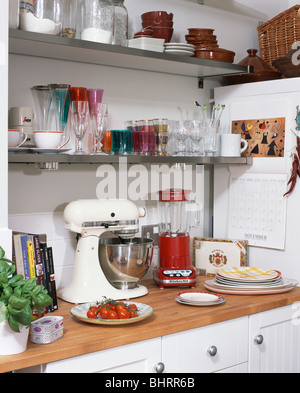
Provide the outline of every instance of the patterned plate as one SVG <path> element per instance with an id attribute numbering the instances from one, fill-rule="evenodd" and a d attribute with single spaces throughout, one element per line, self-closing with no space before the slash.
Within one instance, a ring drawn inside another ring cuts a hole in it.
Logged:
<path id="1" fill-rule="evenodd" d="M 256 267 L 234 267 L 226 269 L 220 269 L 217 274 L 226 278 L 238 280 L 259 281 L 271 280 L 280 277 L 281 273 L 277 271 L 273 270 Z"/>

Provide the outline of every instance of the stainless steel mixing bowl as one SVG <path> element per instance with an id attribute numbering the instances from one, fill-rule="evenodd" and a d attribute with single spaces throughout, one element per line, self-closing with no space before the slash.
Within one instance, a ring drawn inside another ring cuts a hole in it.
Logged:
<path id="1" fill-rule="evenodd" d="M 151 264 L 153 253 L 153 240 L 146 238 L 134 238 L 130 239 L 110 238 L 104 238 L 99 240 L 99 258 L 101 267 L 108 281 L 115 287 L 119 289 L 131 289 L 137 287 L 137 282 L 145 276 Z"/>

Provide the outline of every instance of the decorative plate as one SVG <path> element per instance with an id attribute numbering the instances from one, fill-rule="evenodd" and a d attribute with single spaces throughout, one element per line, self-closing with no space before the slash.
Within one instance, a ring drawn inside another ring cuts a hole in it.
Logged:
<path id="1" fill-rule="evenodd" d="M 95 305 L 95 303 L 87 303 L 78 305 L 74 307 L 70 310 L 71 315 L 80 320 L 89 323 L 93 324 L 106 325 L 123 325 L 135 323 L 145 319 L 149 317 L 153 312 L 153 308 L 150 306 L 145 304 L 132 302 L 125 302 L 124 301 L 125 305 L 134 304 L 137 306 L 137 317 L 126 319 L 116 319 L 114 320 L 98 318 L 94 319 L 87 318 L 87 312 L 91 305 Z"/>
<path id="2" fill-rule="evenodd" d="M 187 292 L 182 292 L 177 294 L 175 298 L 175 301 L 182 304 L 197 306 L 205 306 L 216 305 L 225 302 L 225 298 L 218 294 L 194 291 L 189 291 Z"/>
<path id="3" fill-rule="evenodd" d="M 233 267 L 231 268 L 225 269 L 221 269 L 218 271 L 218 275 L 228 278 L 239 280 L 251 280 L 251 281 L 255 280 L 255 281 L 259 280 L 261 281 L 266 280 L 270 280 L 278 277 L 282 274 L 280 272 L 273 270 L 260 268 L 258 267 Z"/>

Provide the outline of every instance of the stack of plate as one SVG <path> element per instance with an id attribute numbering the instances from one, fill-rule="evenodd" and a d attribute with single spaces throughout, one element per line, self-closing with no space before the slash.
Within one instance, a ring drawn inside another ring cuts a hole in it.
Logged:
<path id="1" fill-rule="evenodd" d="M 212 293 L 214 294 L 195 291 L 185 291 L 187 292 L 182 292 L 177 294 L 175 298 L 175 301 L 181 304 L 195 306 L 211 306 L 220 304 L 224 302 L 225 302 L 225 298 L 221 296 L 223 295 Z"/>
<path id="2" fill-rule="evenodd" d="M 257 267 L 236 267 L 238 268 L 220 269 L 216 275 L 214 280 L 209 280 L 204 283 L 206 289 L 223 293 L 240 294 L 270 294 L 287 292 L 294 288 L 299 283 L 295 280 L 283 278 L 280 272 L 275 270 L 265 269 Z"/>
<path id="3" fill-rule="evenodd" d="M 194 45 L 190 44 L 182 43 L 165 43 L 164 46 L 165 50 L 164 48 L 165 53 L 178 55 L 183 56 L 193 56 L 195 52 L 195 48 Z"/>

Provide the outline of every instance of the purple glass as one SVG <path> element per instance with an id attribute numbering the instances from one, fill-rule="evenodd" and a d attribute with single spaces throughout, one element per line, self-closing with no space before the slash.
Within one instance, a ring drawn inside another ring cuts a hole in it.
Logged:
<path id="1" fill-rule="evenodd" d="M 88 99 L 90 107 L 90 110 L 92 113 L 91 108 L 92 110 L 91 106 L 96 105 L 94 104 L 102 103 L 103 96 L 104 90 L 102 89 L 87 89 Z"/>

